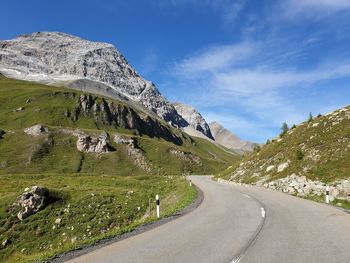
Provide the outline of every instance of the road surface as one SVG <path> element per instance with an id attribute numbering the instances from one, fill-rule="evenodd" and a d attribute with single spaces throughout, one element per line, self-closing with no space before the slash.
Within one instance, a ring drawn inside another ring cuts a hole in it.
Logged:
<path id="1" fill-rule="evenodd" d="M 252 263 L 259 262 L 316 262 L 350 262 L 350 215 L 333 207 L 286 195 L 281 193 L 250 187 L 225 185 L 213 181 L 208 177 L 195 176 L 191 179 L 204 193 L 203 203 L 194 211 L 178 219 L 141 234 L 101 248 L 74 259 L 68 262 L 128 262 L 137 263 L 164 262 L 168 263 L 175 262 L 193 262 L 197 263 L 204 262 L 217 263 L 232 262 Z"/>

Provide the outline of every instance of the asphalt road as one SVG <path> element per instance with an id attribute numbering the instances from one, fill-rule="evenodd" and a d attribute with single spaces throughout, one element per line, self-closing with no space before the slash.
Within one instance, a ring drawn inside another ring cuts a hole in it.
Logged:
<path id="1" fill-rule="evenodd" d="M 192 181 L 204 192 L 204 199 L 202 204 L 194 211 L 178 219 L 138 235 L 104 247 L 74 259 L 68 262 L 167 262 L 196 262 L 247 262 L 251 263 L 260 262 L 350 262 L 350 215 L 333 207 L 286 195 L 281 193 L 250 187 L 233 186 L 218 183 L 213 181 L 208 177 L 192 177 Z"/>

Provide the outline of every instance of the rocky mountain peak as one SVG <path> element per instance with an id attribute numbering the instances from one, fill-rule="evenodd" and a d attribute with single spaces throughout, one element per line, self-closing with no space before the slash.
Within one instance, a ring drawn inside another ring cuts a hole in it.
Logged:
<path id="1" fill-rule="evenodd" d="M 209 126 L 203 117 L 194 107 L 181 103 L 176 102 L 178 103 L 173 103 L 173 105 L 178 113 L 187 121 L 189 126 L 193 127 L 196 130 L 200 132 L 210 139 L 214 139 L 213 137 Z"/>
<path id="2" fill-rule="evenodd" d="M 244 153 L 242 152 L 252 151 L 256 145 L 256 144 L 251 142 L 245 141 L 241 139 L 236 135 L 234 134 L 219 123 L 217 122 L 213 122 L 209 124 L 210 129 L 214 138 L 216 142 L 226 147 L 227 148 L 235 150 Z"/>
<path id="3" fill-rule="evenodd" d="M 86 79 L 108 85 L 104 92 L 104 95 L 109 95 L 114 98 L 116 91 L 135 101 L 139 102 L 151 111 L 155 113 L 169 123 L 177 127 L 181 127 L 188 124 L 176 111 L 172 104 L 167 101 L 160 93 L 153 83 L 142 78 L 130 65 L 120 52 L 113 45 L 106 43 L 88 41 L 72 35 L 58 32 L 34 32 L 36 33 L 21 35 L 12 40 L 0 41 L 0 72 L 6 76 L 21 79 L 48 83 Z M 99 93 L 98 89 L 95 93 Z"/>

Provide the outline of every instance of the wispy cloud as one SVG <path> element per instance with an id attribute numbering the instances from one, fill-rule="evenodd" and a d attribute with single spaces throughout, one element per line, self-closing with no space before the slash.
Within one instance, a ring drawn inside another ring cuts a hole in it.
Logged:
<path id="1" fill-rule="evenodd" d="M 160 6 L 164 7 L 165 6 L 170 5 L 174 7 L 181 7 L 191 5 L 197 8 L 204 7 L 208 7 L 216 11 L 221 13 L 222 21 L 225 25 L 228 25 L 235 21 L 239 16 L 241 12 L 245 7 L 247 3 L 247 0 L 153 0 L 153 2 Z"/>
<path id="2" fill-rule="evenodd" d="M 284 11 L 283 15 L 288 18 L 292 18 L 298 15 L 302 15 L 306 18 L 318 18 L 331 15 L 337 12 L 341 11 L 350 10 L 350 1 L 346 0 L 289 0 L 282 3 L 281 6 Z"/>
<path id="3" fill-rule="evenodd" d="M 202 73 L 206 71 L 210 72 L 214 72 L 236 65 L 245 61 L 246 59 L 251 57 L 256 51 L 257 47 L 255 47 L 249 43 L 243 43 L 235 45 L 228 45 L 211 47 L 185 59 L 175 64 L 175 72 L 179 73 L 182 75 L 188 75 L 198 73 Z"/>
<path id="4" fill-rule="evenodd" d="M 299 109 L 297 103 L 291 103 L 290 93 L 296 92 L 305 93 L 305 90 L 318 83 L 346 77 L 350 77 L 350 63 L 336 61 L 332 61 L 309 70 L 285 69 L 276 69 L 274 64 L 263 63 L 258 66 L 251 62 L 265 57 L 268 48 L 260 44 L 242 43 L 234 45 L 209 48 L 176 63 L 173 70 L 180 85 L 184 85 L 192 88 L 186 92 L 192 99 L 186 103 L 192 103 L 205 110 L 203 115 L 210 120 L 217 118 L 234 131 L 246 135 L 253 137 L 252 129 L 255 133 L 259 131 L 267 136 L 272 134 L 272 126 L 277 128 L 284 120 L 291 124 L 300 122 L 305 119 L 305 109 Z M 246 117 L 241 117 L 223 112 L 219 114 L 212 113 L 224 105 L 230 108 L 236 107 L 241 113 L 245 111 Z M 255 49 L 256 45 L 262 49 Z M 311 111 L 306 108 L 306 112 Z"/>

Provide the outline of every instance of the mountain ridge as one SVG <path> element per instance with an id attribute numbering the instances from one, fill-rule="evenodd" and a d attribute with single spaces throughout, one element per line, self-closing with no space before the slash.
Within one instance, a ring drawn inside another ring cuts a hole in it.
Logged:
<path id="1" fill-rule="evenodd" d="M 212 132 L 214 138 L 217 143 L 222 145 L 229 149 L 231 149 L 242 153 L 247 152 L 251 152 L 257 144 L 252 142 L 242 140 L 236 135 L 227 129 L 217 121 L 214 121 L 209 124 L 210 129 Z"/>

